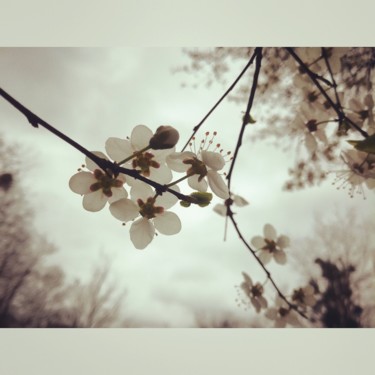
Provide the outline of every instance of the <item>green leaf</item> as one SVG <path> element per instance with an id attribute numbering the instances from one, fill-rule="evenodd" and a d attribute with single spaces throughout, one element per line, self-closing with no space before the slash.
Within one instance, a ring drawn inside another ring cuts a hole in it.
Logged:
<path id="1" fill-rule="evenodd" d="M 373 154 L 375 154 L 375 133 L 367 138 L 361 141 L 355 140 L 348 140 L 347 142 L 355 147 L 357 150 Z"/>
<path id="2" fill-rule="evenodd" d="M 194 198 L 195 203 L 199 205 L 201 207 L 205 207 L 209 205 L 213 197 L 214 196 L 210 193 L 204 192 L 194 192 L 189 195 L 193 198 Z"/>

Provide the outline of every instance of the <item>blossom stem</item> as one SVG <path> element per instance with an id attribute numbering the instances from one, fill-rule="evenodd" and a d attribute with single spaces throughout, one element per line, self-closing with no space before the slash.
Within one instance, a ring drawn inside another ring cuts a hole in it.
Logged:
<path id="1" fill-rule="evenodd" d="M 121 165 L 134 158 L 146 151 L 150 149 L 152 147 L 150 146 L 149 145 L 144 148 L 135 152 L 131 155 L 123 160 L 117 163 L 119 165 Z"/>
<path id="2" fill-rule="evenodd" d="M 256 48 L 253 54 L 248 62 L 239 75 L 227 90 L 206 115 L 193 129 L 193 133 L 192 134 L 182 149 L 182 151 L 184 151 L 199 129 L 203 124 L 206 120 L 224 99 L 236 85 L 247 70 L 252 64 L 254 60 L 257 55 L 257 50 Z"/>
<path id="3" fill-rule="evenodd" d="M 168 184 L 165 185 L 168 187 L 170 187 L 177 184 L 182 181 L 190 177 L 196 173 L 189 173 L 191 174 L 186 174 L 186 175 Z"/>
<path id="4" fill-rule="evenodd" d="M 256 63 L 255 68 L 252 85 L 245 114 L 243 117 L 242 125 L 239 134 L 237 143 L 229 170 L 227 177 L 228 183 L 228 188 L 230 192 L 231 178 L 235 162 L 240 148 L 242 144 L 242 140 L 246 125 L 247 125 L 248 121 L 247 121 L 250 117 L 250 113 L 255 95 L 259 75 L 261 66 L 262 56 L 262 48 L 257 47 L 254 53 L 256 57 Z"/>
<path id="5" fill-rule="evenodd" d="M 167 185 L 162 185 L 141 175 L 135 170 L 122 167 L 117 164 L 105 159 L 99 157 L 82 146 L 52 126 L 25 107 L 0 87 L 0 95 L 14 107 L 25 116 L 31 125 L 36 128 L 40 125 L 63 140 L 82 153 L 98 165 L 101 169 L 107 173 L 110 171 L 116 176 L 120 173 L 127 175 L 140 180 L 153 187 L 160 195 L 164 192 L 168 192 L 174 195 L 179 199 L 191 203 L 195 203 L 190 197 L 171 189 Z"/>
<path id="6" fill-rule="evenodd" d="M 270 272 L 267 269 L 261 260 L 256 256 L 255 252 L 247 242 L 243 236 L 239 228 L 237 223 L 234 218 L 233 213 L 230 208 L 231 207 L 227 207 L 227 215 L 231 221 L 240 239 L 248 250 L 249 250 L 266 274 L 267 275 L 267 279 L 270 281 L 277 292 L 280 298 L 283 299 L 288 306 L 295 311 L 301 316 L 306 319 L 308 319 L 308 317 L 295 305 L 288 301 L 288 300 L 283 293 L 282 293 L 273 279 Z"/>

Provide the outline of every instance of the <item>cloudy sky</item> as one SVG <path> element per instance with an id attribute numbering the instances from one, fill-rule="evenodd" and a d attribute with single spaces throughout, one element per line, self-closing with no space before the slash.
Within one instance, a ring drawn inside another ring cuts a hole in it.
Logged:
<path id="1" fill-rule="evenodd" d="M 214 316 L 223 311 L 245 319 L 248 313 L 235 306 L 236 291 L 234 287 L 241 282 L 241 272 L 246 271 L 255 279 L 264 280 L 264 275 L 239 240 L 233 229 L 229 226 L 227 239 L 224 243 L 224 219 L 212 211 L 212 207 L 183 209 L 177 205 L 172 209 L 181 217 L 182 231 L 173 237 L 160 235 L 143 251 L 136 250 L 130 241 L 128 230 L 105 209 L 95 214 L 83 210 L 80 196 L 70 191 L 67 182 L 84 160 L 83 155 L 41 127 L 36 129 L 29 125 L 24 117 L 2 99 L 0 105 L 0 134 L 9 143 L 17 143 L 25 156 L 23 182 L 28 200 L 36 212 L 35 227 L 59 248 L 52 260 L 61 264 L 69 277 L 86 279 L 105 255 L 112 263 L 112 277 L 119 289 L 126 288 L 129 294 L 123 306 L 127 316 L 135 317 L 146 326 L 161 325 L 180 327 L 193 325 L 195 313 Z M 24 49 L 0 49 L 1 87 L 40 117 L 88 149 L 94 151 L 103 151 L 107 137 L 128 137 L 135 125 L 144 124 L 154 130 L 160 125 L 172 125 L 180 131 L 180 148 L 190 135 L 194 126 L 200 121 L 226 89 L 220 85 L 213 85 L 209 88 L 181 87 L 181 83 L 192 78 L 179 74 L 172 74 L 173 69 L 189 61 L 179 48 L 60 49 L 46 48 L 28 48 Z M 311 235 L 315 216 L 329 216 L 335 208 L 353 207 L 366 216 L 375 202 L 373 194 L 367 192 L 367 201 L 360 198 L 350 199 L 346 192 L 337 192 L 328 181 L 321 186 L 294 193 L 283 192 L 282 187 L 287 177 L 287 168 L 292 165 L 293 150 L 284 153 L 267 143 L 252 144 L 249 140 L 250 133 L 246 133 L 232 182 L 232 190 L 249 201 L 250 205 L 237 209 L 237 219 L 246 239 L 261 234 L 264 223 L 272 223 L 279 233 L 288 235 L 294 241 Z M 227 150 L 234 150 L 244 108 L 226 100 L 205 123 L 203 131 L 218 131 L 217 140 Z M 271 270 L 280 286 L 287 293 L 302 280 L 300 275 L 289 272 L 287 267 L 271 266 Z M 267 297 L 272 299 L 273 291 L 269 290 Z M 233 80 L 240 71 L 233 71 Z M 299 251 L 292 245 L 290 251 Z"/>

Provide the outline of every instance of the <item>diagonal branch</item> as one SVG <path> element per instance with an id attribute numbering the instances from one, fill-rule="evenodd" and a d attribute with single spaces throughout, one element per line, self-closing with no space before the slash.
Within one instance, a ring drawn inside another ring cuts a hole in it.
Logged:
<path id="1" fill-rule="evenodd" d="M 315 75 L 300 58 L 294 51 L 293 48 L 285 48 L 289 53 L 303 69 L 313 82 L 318 89 L 335 111 L 338 116 L 339 120 L 343 118 L 347 122 L 364 137 L 367 138 L 369 134 L 363 130 L 349 118 L 345 114 L 326 92 L 317 79 Z"/>
<path id="2" fill-rule="evenodd" d="M 32 112 L 24 106 L 0 87 L 0 95 L 26 117 L 28 121 L 33 127 L 38 128 L 40 125 L 63 140 L 82 153 L 98 165 L 101 169 L 107 173 L 110 171 L 115 175 L 122 173 L 142 181 L 155 188 L 156 192 L 160 195 L 165 192 L 168 192 L 174 195 L 179 199 L 191 203 L 197 203 L 195 199 L 180 193 L 172 189 L 166 185 L 162 185 L 141 175 L 135 170 L 122 167 L 115 163 L 97 156 L 66 135 L 61 132 Z"/>
<path id="3" fill-rule="evenodd" d="M 239 149 L 242 144 L 242 140 L 246 125 L 247 125 L 250 117 L 250 113 L 255 95 L 255 92 L 257 87 L 258 79 L 260 71 L 262 58 L 262 48 L 257 47 L 254 53 L 256 56 L 256 63 L 253 80 L 246 111 L 243 120 L 237 143 L 232 161 L 230 167 L 227 177 L 228 183 L 228 189 L 230 190 L 231 179 L 234 167 L 235 162 L 237 158 Z"/>

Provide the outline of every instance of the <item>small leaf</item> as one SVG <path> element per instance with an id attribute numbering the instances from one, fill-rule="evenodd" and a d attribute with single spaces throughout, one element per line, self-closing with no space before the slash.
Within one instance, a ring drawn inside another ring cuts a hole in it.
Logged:
<path id="1" fill-rule="evenodd" d="M 375 154 L 375 133 L 367 138 L 361 141 L 355 140 L 348 140 L 347 142 L 352 145 L 358 150 L 361 151 L 373 154 Z"/>
<path id="2" fill-rule="evenodd" d="M 205 207 L 209 205 L 213 197 L 214 196 L 210 193 L 204 192 L 198 192 L 198 191 L 190 194 L 190 197 L 194 198 L 194 203 L 198 204 L 201 207 Z"/>

